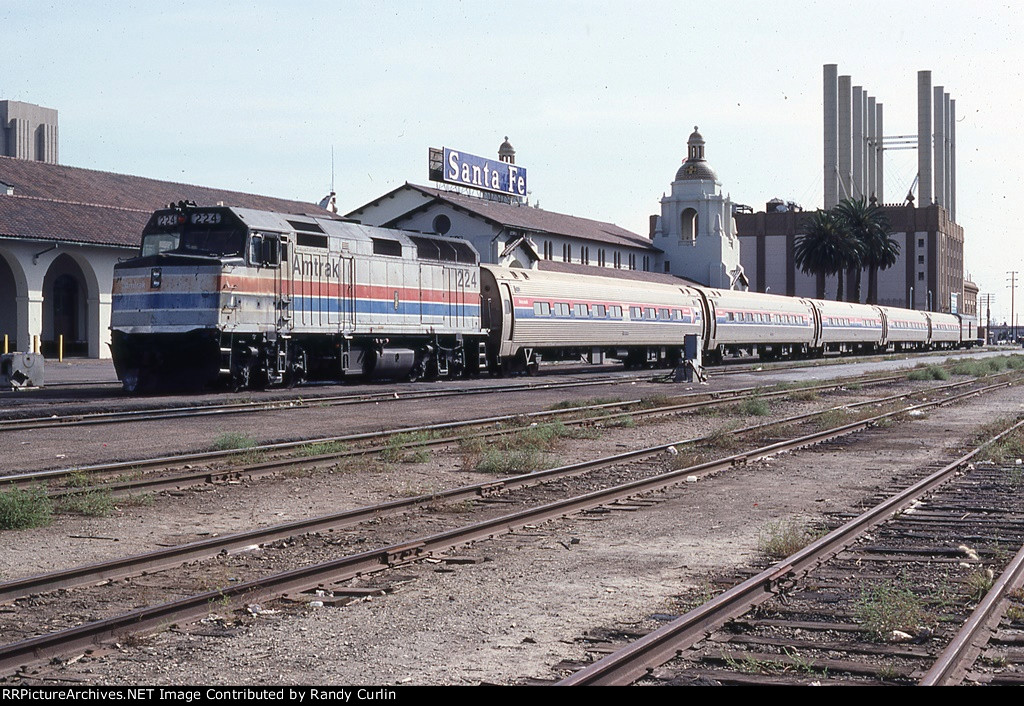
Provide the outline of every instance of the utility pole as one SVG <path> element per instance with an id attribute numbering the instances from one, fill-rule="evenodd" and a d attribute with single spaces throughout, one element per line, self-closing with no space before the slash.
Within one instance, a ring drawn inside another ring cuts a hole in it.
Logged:
<path id="1" fill-rule="evenodd" d="M 1016 277 L 1019 271 L 1009 271 L 1008 274 L 1010 279 L 1011 297 L 1011 314 L 1010 323 L 1013 328 L 1013 342 L 1015 343 L 1017 339 L 1017 335 L 1015 315 L 1014 304 L 1015 299 Z"/>
<path id="2" fill-rule="evenodd" d="M 992 293 L 986 293 L 981 296 L 985 307 L 985 329 L 986 333 L 985 340 L 986 344 L 993 343 L 993 338 L 991 332 L 991 313 Z"/>

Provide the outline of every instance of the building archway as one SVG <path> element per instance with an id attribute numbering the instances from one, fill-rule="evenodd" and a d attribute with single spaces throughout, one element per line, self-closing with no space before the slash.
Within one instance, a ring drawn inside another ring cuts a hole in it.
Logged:
<path id="1" fill-rule="evenodd" d="M 698 215 L 696 210 L 692 208 L 687 208 L 681 212 L 681 239 L 684 241 L 695 241 L 698 233 Z"/>
<path id="2" fill-rule="evenodd" d="M 11 263 L 14 259 L 9 259 L 5 253 L 0 250 L 0 353 L 3 352 L 3 343 L 6 336 L 8 350 L 13 351 L 19 349 L 19 332 L 18 309 L 19 295 L 23 300 L 26 295 L 24 284 L 24 276 L 17 277 Z"/>
<path id="3" fill-rule="evenodd" d="M 57 357 L 63 335 L 63 355 L 68 356 L 88 356 L 90 351 L 90 336 L 94 334 L 90 329 L 88 307 L 89 289 L 85 274 L 76 260 L 66 254 L 61 254 L 53 262 L 47 271 L 43 283 L 43 320 L 41 340 L 41 352 L 48 357 Z"/>

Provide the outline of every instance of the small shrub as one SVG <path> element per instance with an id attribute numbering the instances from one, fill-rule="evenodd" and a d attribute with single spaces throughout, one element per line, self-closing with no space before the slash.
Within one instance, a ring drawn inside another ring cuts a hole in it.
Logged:
<path id="1" fill-rule="evenodd" d="M 926 610 L 922 601 L 910 588 L 906 581 L 889 581 L 876 584 L 863 590 L 855 605 L 855 614 L 865 630 L 876 640 L 886 640 L 894 630 L 901 630 L 913 634 L 920 627 L 932 622 L 933 618 Z"/>
<path id="2" fill-rule="evenodd" d="M 544 467 L 544 456 L 539 450 L 527 448 L 520 449 L 500 448 L 491 447 L 485 450 L 475 465 L 477 470 L 484 473 L 503 474 L 512 474 L 525 473 L 539 470 Z"/>
<path id="3" fill-rule="evenodd" d="M 939 380 L 948 380 L 951 374 L 945 368 L 935 365 L 929 365 L 929 366 L 913 370 L 908 376 L 908 379 L 914 381 Z"/>
<path id="4" fill-rule="evenodd" d="M 350 448 L 344 442 L 334 441 L 329 442 L 317 442 L 306 444 L 297 448 L 295 454 L 302 457 L 309 457 L 325 455 L 345 453 Z"/>
<path id="5" fill-rule="evenodd" d="M 765 400 L 756 397 L 744 400 L 734 407 L 738 414 L 754 416 L 766 416 L 770 414 L 770 409 L 768 404 Z"/>
<path id="6" fill-rule="evenodd" d="M 758 550 L 761 555 L 769 559 L 783 559 L 798 551 L 818 537 L 819 533 L 811 529 L 805 524 L 792 519 L 770 523 L 758 536 Z"/>
<path id="7" fill-rule="evenodd" d="M 94 517 L 102 517 L 110 515 L 114 508 L 113 498 L 110 492 L 106 490 L 93 490 L 63 498 L 59 504 L 59 510 L 63 512 Z"/>
<path id="8" fill-rule="evenodd" d="M 215 449 L 220 450 L 234 450 L 247 449 L 257 446 L 256 440 L 246 434 L 238 432 L 226 432 L 218 435 L 213 442 Z"/>
<path id="9" fill-rule="evenodd" d="M 965 587 L 968 598 L 977 601 L 982 599 L 991 589 L 994 584 L 994 575 L 991 569 L 987 569 L 984 567 L 979 567 L 968 576 L 965 582 Z"/>
<path id="10" fill-rule="evenodd" d="M 623 399 L 616 397 L 597 397 L 584 400 L 566 400 L 556 403 L 547 409 L 556 410 L 570 409 L 580 407 L 603 405 L 619 403 Z"/>
<path id="11" fill-rule="evenodd" d="M 850 423 L 854 420 L 854 416 L 850 411 L 843 409 L 829 409 L 817 416 L 816 423 L 819 429 L 824 430 L 843 426 Z"/>
<path id="12" fill-rule="evenodd" d="M 11 490 L 0 494 L 0 529 L 17 530 L 45 526 L 51 522 L 52 516 L 52 501 L 48 496 L 44 487 L 37 485 L 26 489 L 22 489 L 12 486 Z"/>

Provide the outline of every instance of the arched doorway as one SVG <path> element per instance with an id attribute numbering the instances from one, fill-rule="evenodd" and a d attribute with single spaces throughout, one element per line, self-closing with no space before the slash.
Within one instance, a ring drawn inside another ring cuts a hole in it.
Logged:
<path id="1" fill-rule="evenodd" d="M 70 256 L 62 254 L 54 260 L 44 279 L 43 294 L 43 322 L 41 352 L 48 357 L 58 356 L 61 336 L 63 336 L 63 355 L 68 356 L 86 356 L 89 352 L 85 278 L 80 266 Z"/>
<path id="2" fill-rule="evenodd" d="M 18 348 L 17 294 L 14 273 L 4 256 L 0 253 L 0 353 L 3 352 L 4 337 L 7 336 L 8 348 L 11 352 Z"/>

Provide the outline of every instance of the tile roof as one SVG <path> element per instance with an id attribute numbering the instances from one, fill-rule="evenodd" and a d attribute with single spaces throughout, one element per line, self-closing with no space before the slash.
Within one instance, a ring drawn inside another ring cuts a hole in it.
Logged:
<path id="1" fill-rule="evenodd" d="M 592 266 L 555 260 L 538 260 L 538 270 L 571 274 L 577 274 L 643 281 L 682 286 L 704 286 L 687 279 L 668 274 L 638 270 L 621 269 Z"/>
<path id="2" fill-rule="evenodd" d="M 230 191 L 32 161 L 0 156 L 0 236 L 130 246 L 138 245 L 141 231 L 153 211 L 180 200 L 190 200 L 202 205 L 224 204 L 254 209 L 324 215 L 324 211 L 314 204 Z M 13 189 L 13 194 L 8 196 L 6 187 Z"/>
<path id="3" fill-rule="evenodd" d="M 414 184 L 406 184 L 403 188 L 415 190 L 503 226 L 536 232 L 544 232 L 587 240 L 660 252 L 648 238 L 629 231 L 614 224 L 545 210 L 529 206 L 507 203 Z"/>

